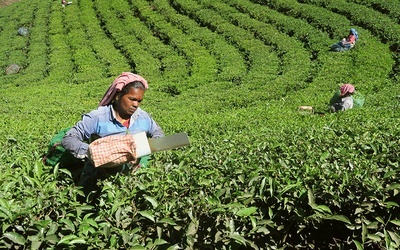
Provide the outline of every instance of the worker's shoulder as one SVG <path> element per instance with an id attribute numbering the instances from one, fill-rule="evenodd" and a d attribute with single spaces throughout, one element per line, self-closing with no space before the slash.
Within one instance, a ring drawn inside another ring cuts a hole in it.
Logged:
<path id="1" fill-rule="evenodd" d="M 96 117 L 105 116 L 110 114 L 111 110 L 109 106 L 102 106 L 98 107 L 99 108 L 93 110 L 86 114 L 89 116 L 92 117 Z"/>

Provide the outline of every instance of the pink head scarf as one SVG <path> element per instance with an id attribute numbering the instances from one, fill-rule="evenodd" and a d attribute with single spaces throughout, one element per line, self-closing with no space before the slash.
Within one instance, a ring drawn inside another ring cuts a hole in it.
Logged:
<path id="1" fill-rule="evenodd" d="M 122 74 L 115 79 L 107 91 L 104 95 L 99 104 L 99 106 L 105 106 L 111 103 L 115 95 L 119 90 L 120 92 L 122 88 L 128 84 L 135 81 L 139 81 L 143 83 L 145 89 L 148 89 L 148 82 L 142 76 L 128 72 L 122 72 Z"/>
<path id="2" fill-rule="evenodd" d="M 355 87 L 353 85 L 349 84 L 343 84 L 340 88 L 340 95 L 343 96 L 347 94 L 348 93 L 353 93 L 355 91 Z"/>

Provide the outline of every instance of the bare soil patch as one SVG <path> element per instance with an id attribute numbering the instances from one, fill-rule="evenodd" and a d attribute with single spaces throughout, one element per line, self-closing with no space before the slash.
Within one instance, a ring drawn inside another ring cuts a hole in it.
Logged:
<path id="1" fill-rule="evenodd" d="M 6 6 L 7 6 L 15 2 L 17 2 L 20 0 L 0 0 L 0 8 Z"/>

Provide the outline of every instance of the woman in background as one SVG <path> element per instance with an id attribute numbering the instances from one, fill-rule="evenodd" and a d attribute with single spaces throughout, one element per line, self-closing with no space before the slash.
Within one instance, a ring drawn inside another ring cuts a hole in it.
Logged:
<path id="1" fill-rule="evenodd" d="M 343 38 L 342 40 L 337 43 L 336 43 L 331 46 L 331 50 L 338 52 L 349 50 L 354 47 L 356 42 L 358 39 L 359 38 L 358 33 L 354 28 L 351 28 L 347 37 Z"/>
<path id="2" fill-rule="evenodd" d="M 344 111 L 353 108 L 353 98 L 352 96 L 355 92 L 355 88 L 353 85 L 349 84 L 344 84 L 340 86 L 339 92 L 335 94 L 332 98 L 330 102 L 330 108 L 332 112 Z"/>
<path id="3" fill-rule="evenodd" d="M 341 43 L 343 47 L 348 47 L 352 48 L 355 44 L 356 40 L 358 39 L 358 35 L 354 28 L 350 29 L 349 33 L 347 37 L 342 39 Z"/>

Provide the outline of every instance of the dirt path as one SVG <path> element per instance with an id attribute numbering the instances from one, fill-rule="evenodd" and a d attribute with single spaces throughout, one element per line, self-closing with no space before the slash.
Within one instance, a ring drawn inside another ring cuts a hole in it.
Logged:
<path id="1" fill-rule="evenodd" d="M 0 8 L 11 4 L 18 1 L 20 0 L 0 0 Z"/>

